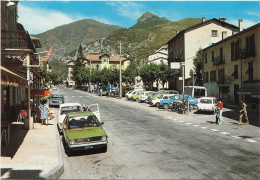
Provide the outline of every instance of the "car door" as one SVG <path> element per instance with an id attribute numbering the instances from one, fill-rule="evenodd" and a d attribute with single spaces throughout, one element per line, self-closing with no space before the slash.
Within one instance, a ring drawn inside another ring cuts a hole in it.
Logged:
<path id="1" fill-rule="evenodd" d="M 101 120 L 100 116 L 99 105 L 97 104 L 92 104 L 88 106 L 88 111 L 90 111 L 94 114 L 95 114 L 98 119 L 100 122 L 101 123 L 102 123 Z"/>

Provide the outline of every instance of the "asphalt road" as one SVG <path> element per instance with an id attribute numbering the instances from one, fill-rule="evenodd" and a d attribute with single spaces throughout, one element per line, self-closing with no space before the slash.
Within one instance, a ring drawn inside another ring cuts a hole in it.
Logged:
<path id="1" fill-rule="evenodd" d="M 110 97 L 100 97 L 90 93 L 67 89 L 62 86 L 52 93 L 62 93 L 65 97 L 65 102 L 77 102 L 87 104 L 98 103 L 100 107 L 101 119 L 105 124 L 103 126 L 107 133 L 109 142 L 107 153 L 99 153 L 94 151 L 76 152 L 73 156 L 69 157 L 63 152 L 64 172 L 60 179 L 168 179 L 260 179 L 260 147 L 259 128 L 251 126 L 243 127 L 239 127 L 226 119 L 225 123 L 220 127 L 214 124 L 214 115 L 201 115 L 190 113 L 190 115 L 181 115 L 171 112 L 166 112 L 147 105 Z"/>

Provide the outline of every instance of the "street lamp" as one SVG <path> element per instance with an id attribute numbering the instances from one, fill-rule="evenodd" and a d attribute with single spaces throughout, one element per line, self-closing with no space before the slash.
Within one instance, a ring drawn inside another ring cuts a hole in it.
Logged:
<path id="1" fill-rule="evenodd" d="M 120 98 L 122 98 L 122 72 L 121 67 L 122 69 L 121 64 L 121 41 L 120 43 L 120 55 L 119 59 L 120 63 L 120 88 L 119 86 L 120 90 Z"/>

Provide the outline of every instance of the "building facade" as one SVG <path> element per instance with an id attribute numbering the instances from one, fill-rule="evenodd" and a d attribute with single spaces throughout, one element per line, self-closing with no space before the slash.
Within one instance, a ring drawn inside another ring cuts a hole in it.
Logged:
<path id="1" fill-rule="evenodd" d="M 238 104 L 240 99 L 244 99 L 253 106 L 259 105 L 260 91 L 260 56 L 259 52 L 260 46 L 260 23 L 257 24 L 227 38 L 215 44 L 203 49 L 204 65 L 204 86 L 208 88 L 208 96 L 214 96 L 229 100 L 237 104 Z"/>
<path id="2" fill-rule="evenodd" d="M 153 54 L 149 56 L 148 57 L 148 63 L 161 64 L 168 64 L 168 45 L 164 45 Z"/>
<path id="3" fill-rule="evenodd" d="M 207 20 L 203 17 L 201 23 L 195 25 L 183 30 L 170 40 L 168 42 L 168 62 L 170 68 L 170 63 L 175 62 L 181 62 L 185 63 L 185 68 L 184 72 L 185 76 L 185 85 L 191 85 L 192 81 L 190 75 L 190 71 L 194 69 L 193 60 L 196 56 L 197 51 L 198 52 L 200 48 L 202 49 L 211 45 L 233 34 L 238 31 L 238 27 L 227 23 L 225 18 L 221 18 L 217 19 L 215 18 Z M 169 81 L 169 85 L 170 89 L 174 89 L 182 92 L 182 80 L 179 80 L 179 76 L 183 76 L 182 73 L 178 76 L 173 77 Z"/>

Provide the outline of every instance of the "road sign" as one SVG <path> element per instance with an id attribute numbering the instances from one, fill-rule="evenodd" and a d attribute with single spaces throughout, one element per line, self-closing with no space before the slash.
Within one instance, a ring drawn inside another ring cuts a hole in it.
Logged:
<path id="1" fill-rule="evenodd" d="M 180 69 L 180 63 L 178 62 L 172 62 L 171 65 L 171 69 Z"/>
<path id="2" fill-rule="evenodd" d="M 179 80 L 183 80 L 183 77 L 179 77 Z"/>

